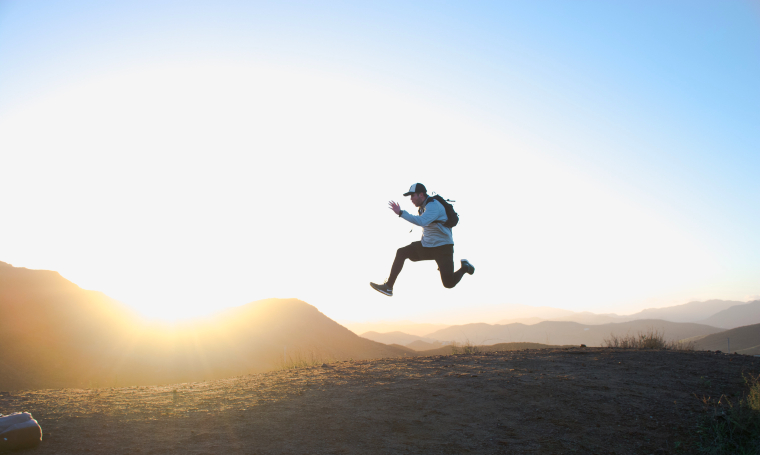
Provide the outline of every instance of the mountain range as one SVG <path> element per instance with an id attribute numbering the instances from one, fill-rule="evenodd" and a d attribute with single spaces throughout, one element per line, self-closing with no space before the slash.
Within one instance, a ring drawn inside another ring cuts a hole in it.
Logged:
<path id="1" fill-rule="evenodd" d="M 423 336 L 434 331 L 448 327 L 450 324 L 441 324 L 419 323 L 408 321 L 390 321 L 368 322 L 342 321 L 337 321 L 342 325 L 357 334 L 369 332 L 385 333 L 397 331 L 412 335 Z"/>
<path id="2" fill-rule="evenodd" d="M 517 304 L 505 304 L 490 308 L 489 313 L 509 316 L 505 318 L 494 318 L 490 321 L 477 321 L 504 325 L 516 323 L 531 325 L 546 321 L 564 321 L 590 325 L 596 325 L 627 322 L 645 319 L 657 319 L 674 322 L 696 323 L 725 329 L 729 329 L 755 323 L 760 323 L 760 301 L 749 302 L 718 300 L 696 301 L 670 307 L 646 309 L 632 315 L 620 315 L 612 313 L 598 314 L 586 311 L 578 312 L 545 306 L 539 307 Z M 358 334 L 380 341 L 377 335 L 371 333 L 386 334 L 401 331 L 404 335 L 392 342 L 406 345 L 402 338 L 412 334 L 422 341 L 435 331 L 449 327 L 449 325 L 416 323 L 411 321 L 355 322 L 350 321 L 340 321 L 343 325 Z"/>
<path id="3" fill-rule="evenodd" d="M 664 334 L 668 340 L 679 340 L 722 332 L 723 329 L 700 324 L 688 323 L 677 323 L 660 320 L 649 319 L 617 323 L 594 325 L 586 325 L 568 321 L 545 321 L 532 325 L 517 323 L 501 325 L 480 323 L 453 326 L 428 334 L 425 339 L 448 343 L 454 342 L 463 344 L 484 345 L 513 342 L 538 343 L 549 345 L 574 345 L 601 346 L 610 335 L 622 336 L 655 330 Z M 390 342 L 405 345 L 395 340 L 410 340 L 407 334 L 392 336 L 371 333 L 361 335 L 375 341 Z"/>
<path id="4" fill-rule="evenodd" d="M 690 339 L 703 349 L 720 349 L 726 338 L 731 337 L 733 350 L 742 351 L 760 346 L 760 301 L 746 303 L 725 301 L 692 302 L 675 307 L 642 311 L 638 316 L 658 316 L 662 318 L 622 321 L 617 319 L 637 316 L 597 315 L 543 307 L 533 316 L 526 306 L 519 306 L 514 315 L 525 321 L 502 324 L 481 323 L 450 326 L 408 323 L 408 327 L 417 333 L 369 331 L 360 336 L 329 318 L 307 303 L 296 299 L 267 299 L 228 309 L 206 318 L 170 324 L 146 320 L 125 305 L 99 292 L 82 289 L 56 272 L 18 268 L 0 261 L 0 390 L 75 387 L 150 385 L 210 380 L 292 366 L 341 360 L 426 355 L 451 351 L 451 343 L 486 345 L 505 343 L 540 343 L 546 345 L 577 345 L 598 346 L 613 333 L 618 336 L 654 329 L 663 332 L 668 339 Z M 552 314 L 565 318 L 579 317 L 596 323 L 565 320 L 549 321 L 541 319 Z M 734 329 L 739 321 L 756 325 Z M 715 325 L 691 322 L 691 318 L 710 322 Z"/>
<path id="5" fill-rule="evenodd" d="M 386 344 L 393 344 L 408 345 L 414 342 L 435 343 L 441 341 L 427 337 L 421 337 L 399 331 L 397 331 L 382 333 L 371 331 L 361 334 L 362 337 Z"/>
<path id="6" fill-rule="evenodd" d="M 384 333 L 374 332 L 361 333 L 363 337 L 380 342 L 405 346 L 417 350 L 421 348 L 433 349 L 430 343 L 439 342 L 444 344 L 452 342 L 481 344 L 486 345 L 504 342 L 531 342 L 551 344 L 571 344 L 582 343 L 591 346 L 599 346 L 613 333 L 618 336 L 643 332 L 652 329 L 662 331 L 669 340 L 694 339 L 729 329 L 760 323 L 760 301 L 747 302 L 716 300 L 709 300 L 656 309 L 647 309 L 631 315 L 597 314 L 586 312 L 572 312 L 542 306 L 535 314 L 546 316 L 553 314 L 558 315 L 550 321 L 527 312 L 529 307 L 522 305 L 507 305 L 506 310 L 514 309 L 516 315 L 521 317 L 501 320 L 495 324 L 480 323 L 451 326 L 417 336 L 397 331 Z"/>
<path id="7" fill-rule="evenodd" d="M 526 316 L 523 308 L 516 313 L 521 316 L 498 321 L 497 324 L 508 324 L 512 323 L 535 324 L 545 321 L 567 321 L 594 325 L 625 322 L 648 319 L 658 319 L 672 322 L 697 323 L 728 329 L 737 327 L 751 323 L 760 323 L 760 301 L 749 302 L 716 300 L 696 301 L 670 307 L 646 309 L 630 315 L 604 314 L 597 314 L 589 312 L 571 312 L 557 309 L 556 316 L 552 317 L 538 317 L 540 313 L 546 314 L 551 313 L 547 307 L 543 307 L 542 311 Z M 755 322 L 747 322 L 748 317 Z"/>

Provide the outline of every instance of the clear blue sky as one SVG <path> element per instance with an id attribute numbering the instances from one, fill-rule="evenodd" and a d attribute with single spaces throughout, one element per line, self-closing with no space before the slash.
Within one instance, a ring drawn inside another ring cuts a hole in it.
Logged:
<path id="1" fill-rule="evenodd" d="M 98 289 L 153 315 L 198 314 L 260 298 L 296 296 L 310 302 L 335 319 L 430 319 L 434 315 L 508 302 L 617 313 L 705 298 L 748 299 L 760 294 L 760 4 L 748 1 L 420 2 L 198 2 L 0 1 L 0 157 L 3 223 L 0 227 L 0 260 L 24 267 L 54 269 L 86 288 Z M 453 291 L 441 290 L 434 267 L 408 266 L 393 301 L 369 294 L 368 280 L 383 280 L 395 249 L 414 239 L 384 206 L 417 180 L 457 200 L 464 224 L 456 229 L 457 255 L 475 262 L 479 272 Z M 177 120 L 164 129 L 153 127 L 169 116 Z"/>

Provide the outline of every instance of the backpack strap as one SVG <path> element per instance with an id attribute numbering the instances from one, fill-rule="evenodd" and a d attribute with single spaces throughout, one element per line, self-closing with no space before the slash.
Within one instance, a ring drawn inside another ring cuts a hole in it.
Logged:
<path id="1" fill-rule="evenodd" d="M 433 196 L 428 196 L 426 200 L 424 201 L 422 205 L 418 210 L 418 214 L 422 215 L 422 210 L 427 204 L 433 200 L 437 200 L 438 197 L 441 197 L 437 195 Z M 448 220 L 440 221 L 442 220 L 436 220 L 431 223 L 444 223 Z M 445 212 L 445 206 L 442 205 L 444 204 L 441 204 L 444 209 Z"/>
<path id="2" fill-rule="evenodd" d="M 423 210 L 426 206 L 434 197 L 430 196 L 428 196 L 421 206 L 422 207 L 418 208 L 418 215 L 421 215 Z"/>

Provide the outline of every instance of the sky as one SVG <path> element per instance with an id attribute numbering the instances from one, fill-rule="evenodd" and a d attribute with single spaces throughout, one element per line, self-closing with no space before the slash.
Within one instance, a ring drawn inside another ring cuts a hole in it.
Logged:
<path id="1" fill-rule="evenodd" d="M 0 1 L 0 260 L 18 267 L 53 270 L 84 288 L 101 291 L 152 318 L 173 319 L 203 316 L 228 307 L 271 297 L 302 299 L 337 321 L 405 320 L 435 323 L 493 322 L 510 317 L 509 304 L 620 314 L 708 299 L 745 301 L 760 298 L 760 8 L 756 1 L 419 2 L 65 1 Z M 461 223 L 454 228 L 455 262 L 467 258 L 477 269 L 454 289 L 443 289 L 434 262 L 406 263 L 390 300 L 367 285 L 387 278 L 396 249 L 419 239 L 422 232 L 387 209 L 391 199 L 413 214 L 415 207 L 402 194 L 416 181 L 454 201 Z"/>

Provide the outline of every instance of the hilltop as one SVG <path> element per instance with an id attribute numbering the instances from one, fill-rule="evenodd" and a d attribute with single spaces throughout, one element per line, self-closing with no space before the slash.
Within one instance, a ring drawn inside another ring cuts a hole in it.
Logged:
<path id="1" fill-rule="evenodd" d="M 559 454 L 568 453 L 665 454 L 694 453 L 689 441 L 694 437 L 693 429 L 703 409 L 700 397 L 740 397 L 743 390 L 742 374 L 760 374 L 760 359 L 748 356 L 690 352 L 571 348 L 497 352 L 475 355 L 437 356 L 338 362 L 315 367 L 291 369 L 214 381 L 184 383 L 158 387 L 47 390 L 0 394 L 0 412 L 28 410 L 37 418 L 46 435 L 34 454 L 78 454 L 88 452 L 113 454 L 156 453 L 186 455 L 209 453 L 279 454 L 284 453 L 482 453 Z"/>

